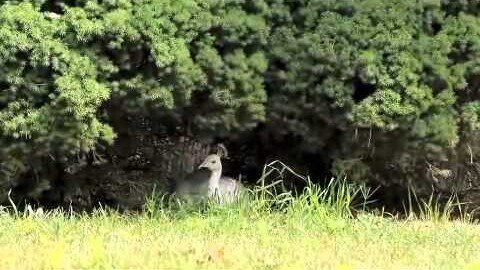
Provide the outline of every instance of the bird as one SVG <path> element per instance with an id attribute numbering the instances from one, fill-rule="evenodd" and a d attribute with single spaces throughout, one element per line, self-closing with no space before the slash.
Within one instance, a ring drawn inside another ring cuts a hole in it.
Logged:
<path id="1" fill-rule="evenodd" d="M 220 154 L 210 154 L 205 159 L 198 167 L 198 168 L 186 176 L 183 180 L 178 183 L 176 193 L 179 196 L 188 200 L 197 201 L 206 198 L 212 198 L 217 200 L 221 203 L 227 202 L 231 202 L 238 197 L 243 186 L 241 182 L 229 177 L 222 176 L 222 166 Z"/>

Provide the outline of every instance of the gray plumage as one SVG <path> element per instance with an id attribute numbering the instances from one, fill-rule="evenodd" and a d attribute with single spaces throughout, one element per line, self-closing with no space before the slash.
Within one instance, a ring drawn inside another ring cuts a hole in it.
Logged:
<path id="1" fill-rule="evenodd" d="M 207 170 L 195 170 L 180 181 L 177 184 L 175 192 L 179 197 L 190 200 L 197 201 L 208 196 L 208 182 L 211 176 L 211 172 Z"/>
<path id="2" fill-rule="evenodd" d="M 178 183 L 176 191 L 177 195 L 187 199 L 196 201 L 207 197 L 219 199 L 219 202 L 231 202 L 238 196 L 240 191 L 242 188 L 242 184 L 238 181 L 229 177 L 222 177 L 222 167 L 221 160 L 219 155 L 209 155 L 200 165 L 198 169 L 186 176 L 183 180 Z"/>
<path id="3" fill-rule="evenodd" d="M 240 193 L 243 188 L 243 186 L 241 182 L 229 177 L 223 177 L 223 175 L 220 179 L 219 183 L 219 187 L 217 191 L 217 194 L 222 202 L 230 202 L 232 201 L 239 196 Z"/>

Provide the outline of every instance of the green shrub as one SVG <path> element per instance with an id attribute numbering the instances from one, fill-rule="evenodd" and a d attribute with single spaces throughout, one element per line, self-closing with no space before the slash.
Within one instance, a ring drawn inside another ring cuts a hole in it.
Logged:
<path id="1" fill-rule="evenodd" d="M 99 1 L 95 0 L 60 1 L 37 0 L 33 1 L 5 1 L 0 7 L 0 195 L 27 178 L 35 188 L 28 191 L 33 196 L 51 187 L 53 182 L 63 180 L 62 173 L 81 156 L 115 140 L 116 135 L 112 120 L 120 111 L 147 117 L 154 123 L 172 123 L 183 128 L 182 134 L 227 138 L 250 130 L 263 121 L 271 137 L 297 144 L 291 152 L 321 154 L 331 161 L 332 173 L 375 184 L 413 186 L 419 194 L 430 194 L 432 188 L 443 191 L 463 191 L 479 178 L 477 161 L 480 148 L 477 137 L 480 124 L 479 82 L 480 20 L 476 1 L 402 1 L 368 0 L 287 1 L 185 0 L 178 1 L 142 0 Z"/>
<path id="2" fill-rule="evenodd" d="M 478 96 L 476 92 L 478 76 L 478 29 L 479 18 L 475 16 L 476 5 L 435 1 L 384 1 L 378 0 L 346 1 L 306 1 L 294 2 L 270 1 L 272 8 L 269 17 L 272 23 L 271 48 L 269 52 L 270 65 L 268 119 L 271 132 L 296 137 L 303 151 L 325 152 L 334 160 L 333 173 L 347 174 L 349 178 L 387 185 L 399 184 L 405 187 L 410 184 L 429 193 L 433 184 L 436 189 L 451 190 L 461 187 L 456 181 L 465 179 L 464 175 L 453 176 L 462 165 L 465 173 L 470 170 L 464 162 L 471 152 L 475 161 L 478 147 L 475 138 L 478 128 Z M 465 151 L 467 145 L 474 150 Z M 459 10 L 471 12 L 467 14 Z"/>
<path id="3" fill-rule="evenodd" d="M 48 166 L 64 168 L 77 160 L 78 155 L 94 150 L 99 144 L 112 143 L 116 133 L 108 123 L 110 117 L 118 112 L 108 110 L 108 104 L 116 103 L 120 109 L 140 114 L 155 111 L 164 113 L 180 123 L 187 121 L 192 129 L 207 132 L 214 130 L 219 134 L 246 129 L 264 118 L 265 95 L 262 75 L 267 66 L 266 59 L 261 48 L 266 44 L 269 28 L 260 14 L 262 5 L 256 2 L 240 3 L 233 1 L 196 1 L 192 0 L 172 1 L 136 1 L 132 0 L 112 1 L 8 1 L 0 6 L 0 122 L 0 179 L 1 193 L 18 184 L 18 179 L 29 179 L 37 184 L 36 194 L 48 188 L 55 179 Z M 154 121 L 165 121 L 161 118 Z"/>

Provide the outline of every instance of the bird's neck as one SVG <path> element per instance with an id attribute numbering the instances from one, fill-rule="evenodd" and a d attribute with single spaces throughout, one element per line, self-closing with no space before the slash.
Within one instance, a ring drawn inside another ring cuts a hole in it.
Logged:
<path id="1" fill-rule="evenodd" d="M 217 171 L 213 171 L 210 177 L 209 182 L 209 193 L 212 194 L 219 188 L 219 184 L 222 172 L 222 170 L 215 170 Z"/>

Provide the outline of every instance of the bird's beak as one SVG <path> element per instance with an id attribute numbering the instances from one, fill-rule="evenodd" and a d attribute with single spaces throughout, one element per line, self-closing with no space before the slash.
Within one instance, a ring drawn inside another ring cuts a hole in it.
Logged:
<path id="1" fill-rule="evenodd" d="M 198 168 L 199 169 L 206 168 L 207 167 L 205 163 L 203 163 L 199 165 Z"/>

